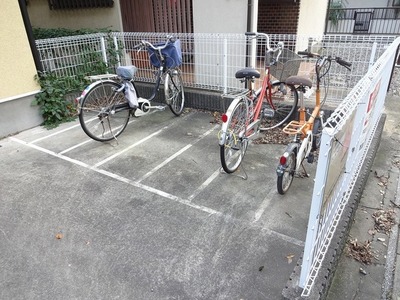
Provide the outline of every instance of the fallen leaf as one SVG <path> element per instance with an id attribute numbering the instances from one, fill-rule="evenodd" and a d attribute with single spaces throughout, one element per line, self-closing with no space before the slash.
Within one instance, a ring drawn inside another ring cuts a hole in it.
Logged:
<path id="1" fill-rule="evenodd" d="M 360 267 L 359 272 L 364 275 L 367 275 L 367 273 L 364 269 Z"/>
<path id="2" fill-rule="evenodd" d="M 290 254 L 288 255 L 287 256 L 288 262 L 289 264 L 292 263 L 292 259 L 293 259 L 295 255 L 294 254 Z"/>
<path id="3" fill-rule="evenodd" d="M 56 233 L 56 239 L 62 239 L 63 238 L 63 234 L 62 233 L 58 233 L 57 235 Z"/>

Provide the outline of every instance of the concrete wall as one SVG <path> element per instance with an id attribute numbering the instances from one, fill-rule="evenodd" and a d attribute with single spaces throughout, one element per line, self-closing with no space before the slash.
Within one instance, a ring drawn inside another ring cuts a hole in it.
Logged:
<path id="1" fill-rule="evenodd" d="M 0 80 L 1 84 L 0 95 L 0 118 L 1 122 L 0 131 L 0 138 L 34 126 L 39 125 L 42 121 L 38 107 L 32 106 L 31 103 L 35 94 L 41 89 L 33 77 L 37 73 L 24 25 L 18 1 L 3 1 L 0 13 L 0 26 L 1 30 L 0 39 Z"/>
<path id="2" fill-rule="evenodd" d="M 301 0 L 300 9 L 299 19 L 298 24 L 297 35 L 302 36 L 306 36 L 315 37 L 322 36 L 324 32 L 325 26 L 326 17 L 328 5 L 328 0 L 317 0 L 319 1 L 311 0 Z M 307 43 L 304 39 L 300 39 L 304 42 L 298 42 L 296 48 L 296 52 L 298 51 L 307 49 Z"/>
<path id="3" fill-rule="evenodd" d="M 36 70 L 20 10 L 18 1 L 3 1 L 0 13 L 0 26 L 1 30 L 0 39 L 0 73 L 1 79 L 0 102 L 5 98 L 31 92 L 40 89 L 34 79 L 34 75 L 36 74 Z"/>
<path id="4" fill-rule="evenodd" d="M 67 28 L 71 29 L 94 28 L 104 28 L 108 27 L 112 30 L 118 31 L 122 31 L 122 25 L 119 0 L 114 0 L 114 6 L 110 8 L 73 9 L 67 10 L 50 10 L 48 0 L 35 0 L 33 1 L 28 1 L 27 7 L 32 26 L 34 27 L 49 28 Z"/>
<path id="5" fill-rule="evenodd" d="M 247 22 L 248 0 L 219 0 L 217 1 L 213 0 L 193 0 L 193 13 L 194 33 L 244 33 L 247 29 Z"/>

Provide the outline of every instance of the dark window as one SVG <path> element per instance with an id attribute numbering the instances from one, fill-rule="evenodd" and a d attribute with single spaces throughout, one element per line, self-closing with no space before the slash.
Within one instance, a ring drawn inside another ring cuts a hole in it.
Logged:
<path id="1" fill-rule="evenodd" d="M 92 8 L 113 7 L 114 1 L 112 0 L 48 0 L 49 5 L 50 9 L 77 9 Z"/>

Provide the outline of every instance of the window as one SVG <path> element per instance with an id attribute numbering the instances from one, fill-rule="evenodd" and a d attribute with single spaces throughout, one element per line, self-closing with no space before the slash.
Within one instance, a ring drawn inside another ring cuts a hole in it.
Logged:
<path id="1" fill-rule="evenodd" d="M 48 0 L 49 6 L 49 8 L 53 10 L 64 9 L 75 9 L 94 8 L 109 7 L 113 7 L 114 1 L 112 0 Z"/>
<path id="2" fill-rule="evenodd" d="M 400 6 L 400 0 L 393 0 L 393 2 L 392 6 Z"/>

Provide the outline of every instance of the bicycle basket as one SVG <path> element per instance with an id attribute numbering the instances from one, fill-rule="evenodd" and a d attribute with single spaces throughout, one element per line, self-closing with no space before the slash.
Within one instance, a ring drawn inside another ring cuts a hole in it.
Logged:
<path id="1" fill-rule="evenodd" d="M 164 58 L 166 62 L 166 67 L 171 68 L 173 68 L 181 65 L 182 63 L 182 58 L 181 45 L 180 40 L 176 40 L 176 41 L 168 44 L 165 48 L 161 50 L 161 53 Z M 154 67 L 159 68 L 161 64 L 161 59 L 159 56 L 159 52 L 151 48 L 148 48 L 148 50 L 150 62 Z M 164 44 L 159 44 L 155 46 L 159 46 Z"/>
<path id="2" fill-rule="evenodd" d="M 299 55 L 298 55 L 294 52 L 286 48 L 284 48 L 282 52 L 278 62 L 275 64 L 270 66 L 270 72 L 272 76 L 281 81 L 282 81 L 286 80 L 289 76 L 296 75 L 298 74 L 300 66 L 302 60 Z"/>

